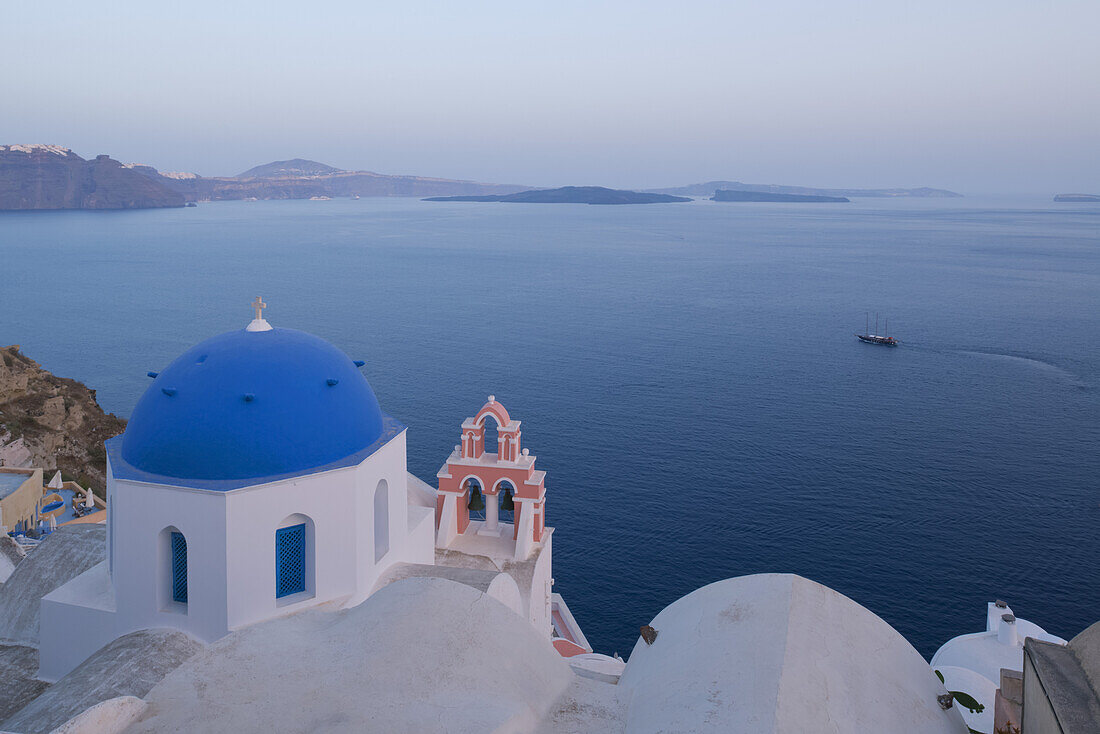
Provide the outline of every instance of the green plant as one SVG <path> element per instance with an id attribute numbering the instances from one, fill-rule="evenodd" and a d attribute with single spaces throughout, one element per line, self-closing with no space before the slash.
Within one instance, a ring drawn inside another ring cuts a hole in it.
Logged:
<path id="1" fill-rule="evenodd" d="M 957 702 L 972 713 L 982 713 L 985 707 L 969 694 L 959 691 L 949 691 Z"/>
<path id="2" fill-rule="evenodd" d="M 986 707 L 979 702 L 971 695 L 960 691 L 949 691 L 954 700 L 958 702 L 962 707 L 966 708 L 972 713 L 982 713 Z M 939 670 L 934 670 L 934 672 L 942 684 L 945 684 L 945 678 Z"/>

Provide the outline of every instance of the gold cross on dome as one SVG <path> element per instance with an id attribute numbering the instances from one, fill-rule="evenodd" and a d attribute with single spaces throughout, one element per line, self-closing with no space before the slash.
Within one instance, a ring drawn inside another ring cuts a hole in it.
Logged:
<path id="1" fill-rule="evenodd" d="M 262 301 L 261 297 L 257 296 L 254 302 L 251 304 L 255 311 L 255 320 L 263 320 L 262 310 L 267 307 L 267 304 Z"/>

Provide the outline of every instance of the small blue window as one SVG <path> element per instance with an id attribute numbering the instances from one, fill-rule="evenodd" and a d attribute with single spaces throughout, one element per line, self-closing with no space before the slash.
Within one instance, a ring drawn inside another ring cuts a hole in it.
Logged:
<path id="1" fill-rule="evenodd" d="M 275 555 L 276 577 L 276 598 L 280 598 L 293 594 L 305 591 L 305 523 L 283 528 L 276 530 Z"/>
<path id="2" fill-rule="evenodd" d="M 173 601 L 187 604 L 188 599 L 187 578 L 187 545 L 185 537 L 180 532 L 172 532 L 170 537 L 171 549 L 172 595 Z"/>

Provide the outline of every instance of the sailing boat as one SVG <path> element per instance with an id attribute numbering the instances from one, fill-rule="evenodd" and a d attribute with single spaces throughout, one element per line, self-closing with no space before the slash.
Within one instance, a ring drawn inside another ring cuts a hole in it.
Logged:
<path id="1" fill-rule="evenodd" d="M 864 334 L 855 334 L 860 341 L 867 343 L 895 347 L 899 344 L 898 340 L 893 337 L 888 336 L 888 321 L 887 319 L 884 335 L 872 334 L 869 328 L 869 314 L 867 314 L 867 323 Z M 875 331 L 878 332 L 878 316 L 876 313 L 876 326 Z"/>

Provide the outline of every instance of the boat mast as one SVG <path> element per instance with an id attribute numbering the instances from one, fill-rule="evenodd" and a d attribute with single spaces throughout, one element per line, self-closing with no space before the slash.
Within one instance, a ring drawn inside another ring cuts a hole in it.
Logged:
<path id="1" fill-rule="evenodd" d="M 865 312 L 865 335 L 869 336 L 870 335 L 869 330 L 869 312 Z"/>
<path id="2" fill-rule="evenodd" d="M 876 312 L 876 336 L 878 332 L 878 315 Z"/>
<path id="3" fill-rule="evenodd" d="M 888 319 L 886 319 L 885 323 L 884 332 L 884 336 L 888 336 Z"/>

